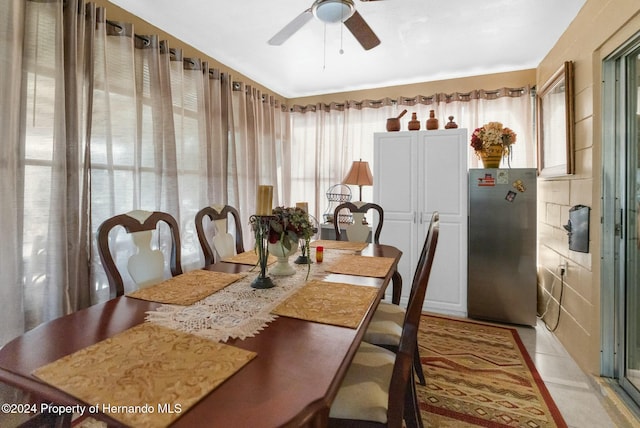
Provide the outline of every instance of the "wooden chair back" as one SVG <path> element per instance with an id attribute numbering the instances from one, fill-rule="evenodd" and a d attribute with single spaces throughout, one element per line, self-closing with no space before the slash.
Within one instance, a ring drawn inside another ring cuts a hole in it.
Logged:
<path id="1" fill-rule="evenodd" d="M 195 216 L 195 225 L 198 238 L 204 255 L 205 265 L 216 263 L 216 252 L 221 259 L 234 255 L 234 240 L 235 242 L 235 254 L 239 254 L 244 252 L 242 228 L 239 213 L 234 207 L 227 205 L 203 207 Z M 206 216 L 214 223 L 215 231 L 212 241 L 213 247 L 210 244 L 205 230 L 204 221 Z M 229 233 L 228 220 L 229 214 L 233 218 L 235 230 L 235 238 Z"/>
<path id="2" fill-rule="evenodd" d="M 171 253 L 169 263 L 172 276 L 182 274 L 181 257 L 181 247 L 179 231 L 179 227 L 174 217 L 165 212 L 136 210 L 123 214 L 117 215 L 106 220 L 99 226 L 97 240 L 99 256 L 108 279 L 110 290 L 110 298 L 124 295 L 124 284 L 122 276 L 118 269 L 109 245 L 109 234 L 115 227 L 123 227 L 127 233 L 131 234 L 134 244 L 137 248 L 137 253 L 129 258 L 127 267 L 130 275 L 136 284 L 141 287 L 148 286 L 164 280 L 164 257 L 159 249 L 153 250 L 151 246 L 152 232 L 157 229 L 159 223 L 163 222 L 168 225 L 171 236 Z"/>
<path id="3" fill-rule="evenodd" d="M 373 203 L 358 203 L 346 202 L 339 205 L 335 208 L 333 218 L 334 226 L 335 240 L 353 241 L 360 242 L 368 242 L 369 228 L 368 224 L 363 224 L 364 215 L 371 210 L 375 211 L 378 217 L 377 221 L 377 225 L 372 237 L 373 244 L 380 244 L 380 236 L 384 221 L 384 210 L 380 205 Z M 399 272 L 396 270 L 393 275 L 392 303 L 399 304 L 401 297 L 403 280 Z M 340 223 L 340 212 L 345 210 L 349 212 L 354 216 L 354 222 L 345 226 L 345 233 L 341 233 L 340 227 L 345 223 Z"/>
<path id="4" fill-rule="evenodd" d="M 426 283 L 421 283 L 417 277 L 420 273 L 420 266 L 425 263 L 425 260 L 428 254 L 429 246 L 429 240 L 434 228 L 437 228 L 439 234 L 439 212 L 432 212 L 432 215 L 422 249 L 418 260 L 417 265 L 412 282 L 408 301 L 410 301 L 412 297 L 416 292 L 417 287 L 422 286 L 426 287 Z"/>
<path id="5" fill-rule="evenodd" d="M 439 236 L 439 219 L 437 215 L 432 220 L 421 254 L 420 260 L 417 266 L 412 285 L 412 293 L 409 300 L 399 347 L 396 356 L 389 392 L 388 426 L 401 426 L 403 417 L 410 419 L 419 420 L 420 414 L 406 416 L 405 412 L 420 412 L 415 405 L 417 401 L 414 380 L 413 361 L 417 345 L 417 336 L 421 314 Z"/>
<path id="6" fill-rule="evenodd" d="M 333 217 L 335 236 L 336 240 L 360 241 L 365 242 L 369 232 L 369 227 L 362 222 L 366 213 L 373 209 L 378 215 L 377 225 L 372 237 L 373 243 L 378 244 L 384 220 L 384 210 L 380 205 L 373 203 L 356 204 L 351 202 L 346 202 L 339 205 L 335 208 Z M 341 222 L 339 221 L 340 217 L 339 213 L 344 210 L 348 210 L 353 216 L 354 220 L 352 224 L 346 225 L 345 229 L 346 235 L 340 231 Z"/>

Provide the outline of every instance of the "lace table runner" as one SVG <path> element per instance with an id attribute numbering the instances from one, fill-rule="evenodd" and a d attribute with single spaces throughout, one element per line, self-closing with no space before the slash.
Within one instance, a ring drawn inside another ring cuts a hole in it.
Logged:
<path id="1" fill-rule="evenodd" d="M 343 257 L 353 253 L 337 250 L 333 250 L 325 254 L 325 263 L 313 263 L 308 274 L 308 265 L 293 264 L 296 255 L 290 256 L 290 263 L 296 270 L 295 274 L 290 276 L 270 276 L 276 286 L 269 289 L 253 289 L 251 284 L 258 274 L 258 270 L 251 271 L 242 279 L 190 306 L 163 305 L 156 310 L 147 313 L 147 320 L 160 325 L 190 333 L 216 341 L 226 341 L 232 338 L 242 339 L 254 336 L 277 317 L 271 312 L 276 306 L 305 284 L 307 280 L 318 279 L 322 280 L 328 273 L 325 267 Z"/>

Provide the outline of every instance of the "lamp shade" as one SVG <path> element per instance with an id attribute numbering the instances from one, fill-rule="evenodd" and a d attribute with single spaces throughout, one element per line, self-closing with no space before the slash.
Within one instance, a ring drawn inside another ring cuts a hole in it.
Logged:
<path id="1" fill-rule="evenodd" d="M 373 185 L 373 179 L 371 171 L 369 167 L 368 162 L 360 160 L 361 161 L 354 161 L 347 175 L 344 179 L 342 184 L 353 185 L 359 185 L 359 192 L 360 200 L 362 200 L 362 186 L 367 185 Z"/>
<path id="2" fill-rule="evenodd" d="M 371 171 L 369 167 L 368 162 L 360 160 L 361 161 L 354 161 L 347 175 L 343 180 L 343 184 L 363 186 L 364 185 L 373 185 L 373 179 Z"/>

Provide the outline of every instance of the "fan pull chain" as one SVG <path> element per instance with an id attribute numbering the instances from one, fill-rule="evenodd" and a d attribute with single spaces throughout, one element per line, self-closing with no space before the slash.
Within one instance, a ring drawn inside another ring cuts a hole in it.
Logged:
<path id="1" fill-rule="evenodd" d="M 323 48 L 323 71 L 325 71 L 326 67 L 326 49 L 327 33 L 326 29 L 327 25 L 328 24 L 324 23 L 324 29 Z"/>
<path id="2" fill-rule="evenodd" d="M 344 18 L 340 26 L 340 46 L 339 53 L 340 55 L 344 54 L 343 45 L 343 40 L 344 22 Z"/>

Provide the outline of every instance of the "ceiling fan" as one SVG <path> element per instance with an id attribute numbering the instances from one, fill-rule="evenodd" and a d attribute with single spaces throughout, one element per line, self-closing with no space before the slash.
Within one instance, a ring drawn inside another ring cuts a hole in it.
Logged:
<path id="1" fill-rule="evenodd" d="M 319 20 L 325 23 L 332 23 L 343 22 L 347 28 L 354 36 L 366 51 L 380 44 L 380 40 L 358 12 L 355 8 L 353 0 L 315 0 L 311 7 L 304 11 L 285 26 L 267 42 L 271 45 L 281 45 L 315 16 Z M 360 0 L 363 1 L 373 1 L 371 0 Z"/>

